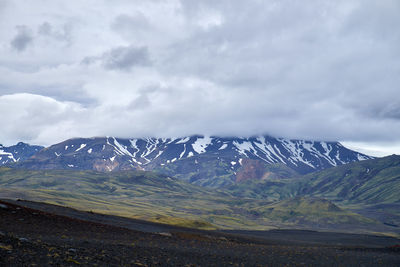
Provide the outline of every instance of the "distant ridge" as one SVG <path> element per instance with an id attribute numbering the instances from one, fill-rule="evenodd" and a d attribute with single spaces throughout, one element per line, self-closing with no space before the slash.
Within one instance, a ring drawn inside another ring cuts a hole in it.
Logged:
<path id="1" fill-rule="evenodd" d="M 0 144 L 0 166 L 5 164 L 18 162 L 23 161 L 27 159 L 45 147 L 33 145 L 31 145 L 21 142 L 17 144 L 12 146 L 6 147 Z"/>
<path id="2" fill-rule="evenodd" d="M 255 172 L 254 178 L 261 179 L 266 165 L 279 164 L 298 173 L 303 174 L 349 163 L 374 158 L 346 148 L 337 142 L 329 142 L 294 140 L 264 136 L 245 138 L 233 137 L 229 138 L 197 135 L 180 138 L 153 138 L 127 139 L 111 137 L 81 138 L 70 139 L 51 146 L 42 150 L 29 159 L 16 164 L 17 168 L 38 169 L 69 169 L 107 171 L 129 170 L 133 169 L 157 171 L 182 178 L 199 185 L 217 186 L 231 184 L 242 178 L 236 176 L 247 169 L 258 168 L 262 170 Z"/>

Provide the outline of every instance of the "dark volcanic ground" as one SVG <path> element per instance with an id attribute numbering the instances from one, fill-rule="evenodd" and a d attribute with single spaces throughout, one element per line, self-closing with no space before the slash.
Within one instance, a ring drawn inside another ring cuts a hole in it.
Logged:
<path id="1" fill-rule="evenodd" d="M 148 223 L 145 232 L 134 230 L 135 224 L 146 226 L 146 222 L 126 219 L 122 224 L 130 227 L 122 227 L 118 217 L 87 213 L 44 204 L 29 202 L 10 202 L 0 201 L 0 266 L 75 266 L 79 265 L 102 266 L 299 266 L 400 266 L 400 241 L 396 239 L 372 236 L 324 233 L 303 231 L 241 232 L 225 233 L 201 231 Z M 96 222 L 96 217 L 101 218 L 102 223 Z"/>

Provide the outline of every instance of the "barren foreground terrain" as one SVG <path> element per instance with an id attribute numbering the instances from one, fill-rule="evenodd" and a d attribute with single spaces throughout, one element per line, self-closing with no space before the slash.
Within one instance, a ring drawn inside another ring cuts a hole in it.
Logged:
<path id="1" fill-rule="evenodd" d="M 239 231 L 222 232 L 188 229 L 111 216 L 100 215 L 46 204 L 21 201 L 0 201 L 0 266 L 44 266 L 48 265 L 67 266 L 87 265 L 94 266 L 293 266 L 400 266 L 400 240 L 388 237 L 342 234 L 302 231 L 243 232 Z"/>

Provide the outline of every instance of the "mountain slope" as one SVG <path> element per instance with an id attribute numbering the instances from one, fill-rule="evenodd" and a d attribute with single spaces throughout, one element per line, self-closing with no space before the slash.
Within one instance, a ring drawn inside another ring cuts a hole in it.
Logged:
<path id="1" fill-rule="evenodd" d="M 352 163 L 313 173 L 303 177 L 302 188 L 299 193 L 327 198 L 337 201 L 346 201 L 350 203 L 363 203 L 367 204 L 388 203 L 396 203 L 400 204 L 400 156 L 394 155 L 386 157 Z"/>
<path id="2" fill-rule="evenodd" d="M 142 170 L 156 170 L 170 175 L 179 176 L 186 180 L 196 184 L 215 187 L 230 185 L 249 178 L 245 175 L 240 175 L 250 168 L 262 169 L 254 172 L 252 179 L 261 179 L 264 175 L 265 166 L 273 164 L 283 164 L 298 173 L 307 173 L 347 163 L 372 158 L 348 149 L 336 142 L 321 142 L 297 140 L 291 140 L 266 136 L 247 138 L 229 138 L 197 136 L 162 139 L 158 138 L 132 139 L 123 139 L 111 137 L 99 138 L 80 138 L 67 140 L 44 149 L 28 160 L 16 165 L 21 168 L 36 169 L 68 169 L 110 171 L 137 169 Z"/>
<path id="3" fill-rule="evenodd" d="M 213 209 L 222 210 L 228 207 L 226 202 L 234 202 L 227 194 L 210 190 L 183 182 L 175 178 L 151 172 L 139 171 L 125 171 L 109 173 L 90 171 L 66 170 L 22 170 L 2 167 L 0 171 L 0 198 L 20 198 L 46 202 L 54 204 L 60 204 L 85 210 L 99 211 L 110 214 L 132 217 L 173 224 L 179 224 L 183 222 L 193 221 L 194 213 L 198 218 L 210 216 Z"/>
<path id="4" fill-rule="evenodd" d="M 303 196 L 324 198 L 347 206 L 368 206 L 375 205 L 380 207 L 384 206 L 391 210 L 397 210 L 400 215 L 400 172 L 400 156 L 396 155 L 392 155 L 387 157 L 355 162 L 303 175 L 298 175 L 282 177 L 270 177 L 266 179 L 258 180 L 248 180 L 225 188 L 225 190 L 238 197 L 244 198 L 267 199 L 271 201 L 278 201 L 297 196 Z M 276 166 L 271 165 L 272 168 Z"/>
<path id="5" fill-rule="evenodd" d="M 30 145 L 22 142 L 20 142 L 17 144 L 12 146 L 6 147 L 0 144 L 0 166 L 7 164 L 12 163 L 23 161 L 27 159 L 44 148 L 41 146 Z"/>
<path id="6" fill-rule="evenodd" d="M 372 220 L 346 210 L 339 207 L 330 201 L 320 198 L 296 197 L 277 202 L 269 205 L 256 208 L 253 211 L 260 215 L 267 217 L 272 218 L 276 221 L 291 223 L 297 227 L 301 226 L 306 227 L 313 224 L 314 229 L 324 229 L 328 224 L 330 229 L 332 227 L 343 228 L 351 228 L 357 225 L 358 227 L 367 226 L 374 221 Z"/>

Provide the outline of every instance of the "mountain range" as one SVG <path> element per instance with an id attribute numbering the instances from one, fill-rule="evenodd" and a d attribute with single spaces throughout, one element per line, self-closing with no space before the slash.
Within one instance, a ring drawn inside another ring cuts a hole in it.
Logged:
<path id="1" fill-rule="evenodd" d="M 295 174 L 305 174 L 331 167 L 349 163 L 374 158 L 348 149 L 337 142 L 294 140 L 264 136 L 246 138 L 230 137 L 189 136 L 180 138 L 157 138 L 125 139 L 112 137 L 82 138 L 71 139 L 42 149 L 36 153 L 31 153 L 14 164 L 16 168 L 35 169 L 62 169 L 108 171 L 135 170 L 157 171 L 201 186 L 220 187 L 230 185 L 249 179 L 261 179 L 278 175 L 291 176 Z M 272 172 L 270 166 L 281 166 L 278 170 Z"/>

